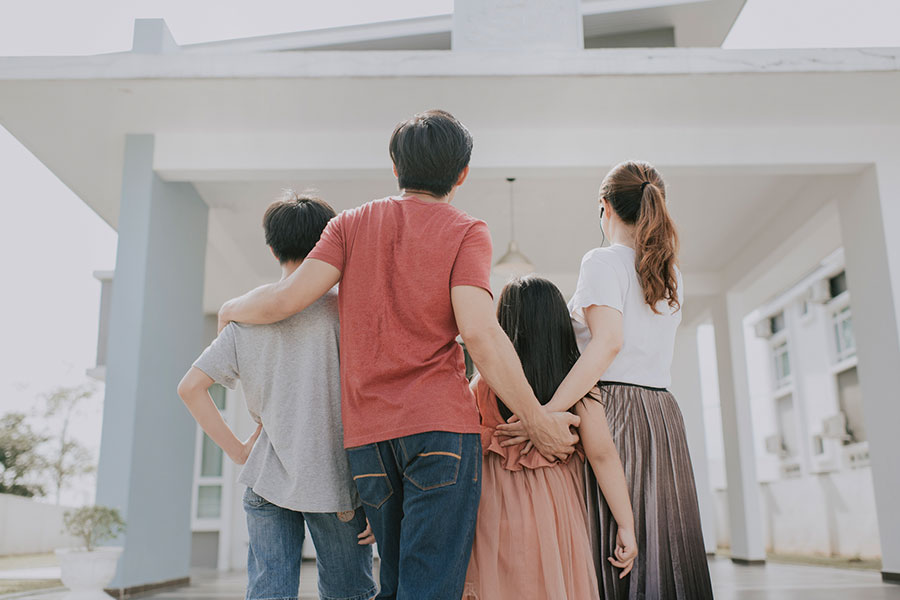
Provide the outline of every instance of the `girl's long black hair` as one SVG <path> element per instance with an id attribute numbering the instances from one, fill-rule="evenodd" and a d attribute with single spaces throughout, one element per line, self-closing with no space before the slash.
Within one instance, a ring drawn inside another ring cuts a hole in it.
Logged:
<path id="1" fill-rule="evenodd" d="M 551 281 L 535 276 L 529 276 L 511 281 L 503 288 L 497 310 L 498 321 L 511 340 L 520 359 L 526 377 L 541 405 L 549 402 L 556 390 L 580 356 L 566 303 L 559 289 Z M 509 419 L 513 414 L 498 397 L 498 407 L 504 420 Z"/>

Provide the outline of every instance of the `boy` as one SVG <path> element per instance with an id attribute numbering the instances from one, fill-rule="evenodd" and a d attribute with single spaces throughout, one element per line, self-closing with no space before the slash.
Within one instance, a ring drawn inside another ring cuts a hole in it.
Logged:
<path id="1" fill-rule="evenodd" d="M 319 596 L 330 599 L 369 600 L 377 593 L 372 574 L 372 541 L 343 447 L 340 401 L 337 290 L 330 289 L 304 312 L 270 325 L 228 325 L 197 360 L 178 386 L 178 393 L 204 431 L 235 463 L 244 465 L 238 480 L 247 486 L 244 499 L 249 535 L 247 600 L 298 598 L 304 523 L 308 526 L 317 551 Z M 282 280 L 290 276 L 302 263 L 335 213 L 327 203 L 313 196 L 293 196 L 270 205 L 263 219 L 266 243 L 282 267 Z M 226 425 L 207 391 L 214 382 L 232 389 L 240 379 L 248 408 L 259 425 L 253 435 L 243 444 Z"/>
<path id="2" fill-rule="evenodd" d="M 546 412 L 535 397 L 511 343 L 496 320 L 490 285 L 492 245 L 487 225 L 450 205 L 457 189 L 466 179 L 473 140 L 468 130 L 449 113 L 432 109 L 399 123 L 388 146 L 402 193 L 345 212 L 331 221 L 306 262 L 288 278 L 227 302 L 220 311 L 219 322 L 271 323 L 304 310 L 340 280 L 342 413 L 351 468 L 380 550 L 380 598 L 410 600 L 458 600 L 462 596 L 480 495 L 481 444 L 479 414 L 466 377 L 462 350 L 455 340 L 460 333 L 481 375 L 520 419 L 539 451 L 549 456 L 567 456 L 577 438 L 568 429 L 579 422 L 575 414 Z"/>

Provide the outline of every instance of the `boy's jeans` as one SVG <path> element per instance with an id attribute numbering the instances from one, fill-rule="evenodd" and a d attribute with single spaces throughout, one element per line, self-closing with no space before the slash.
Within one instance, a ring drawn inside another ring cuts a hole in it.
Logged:
<path id="1" fill-rule="evenodd" d="M 479 435 L 442 432 L 426 432 L 349 449 L 348 454 L 352 473 L 378 544 L 381 559 L 379 599 L 402 600 L 459 600 L 462 596 L 473 541 L 481 484 L 482 449 Z"/>
<path id="2" fill-rule="evenodd" d="M 275 506 L 248 488 L 243 499 L 249 533 L 247 600 L 298 599 L 305 522 L 316 546 L 319 596 L 323 600 L 369 600 L 375 596 L 377 590 L 372 575 L 372 546 L 359 546 L 357 537 L 366 527 L 364 510 L 358 509 L 351 514 L 340 513 L 340 517 L 350 519 L 343 522 L 337 513 L 302 513 Z"/>

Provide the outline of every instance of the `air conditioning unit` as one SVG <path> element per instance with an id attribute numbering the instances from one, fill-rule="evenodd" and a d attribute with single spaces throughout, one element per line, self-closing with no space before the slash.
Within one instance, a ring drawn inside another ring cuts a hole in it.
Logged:
<path id="1" fill-rule="evenodd" d="M 846 416 L 842 411 L 836 414 L 827 418 L 822 421 L 822 436 L 826 438 L 843 440 L 850 439 L 847 430 Z"/>
<path id="2" fill-rule="evenodd" d="M 782 456 L 785 454 L 785 450 L 782 436 L 777 434 L 765 437 L 765 446 L 768 453 Z"/>
<path id="3" fill-rule="evenodd" d="M 816 281 L 809 289 L 807 293 L 807 301 L 813 303 L 823 304 L 827 302 L 831 299 L 831 291 L 828 279 L 821 279 L 823 280 Z"/>
<path id="4" fill-rule="evenodd" d="M 757 322 L 754 329 L 755 331 L 755 335 L 758 337 L 767 339 L 772 337 L 773 333 L 771 327 L 771 319 L 767 318 Z"/>

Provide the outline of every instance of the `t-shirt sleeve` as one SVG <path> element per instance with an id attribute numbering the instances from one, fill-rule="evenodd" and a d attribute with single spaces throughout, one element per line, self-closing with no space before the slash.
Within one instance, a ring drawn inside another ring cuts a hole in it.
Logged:
<path id="1" fill-rule="evenodd" d="M 340 214 L 329 221 L 322 233 L 319 240 L 313 250 L 308 254 L 307 258 L 317 259 L 332 265 L 343 273 L 346 256 L 345 255 L 345 239 L 344 235 L 346 226 L 345 222 L 347 218 L 347 210 Z"/>
<path id="2" fill-rule="evenodd" d="M 616 263 L 617 258 L 601 251 L 591 251 L 583 257 L 578 280 L 576 290 L 569 304 L 571 317 L 580 323 L 587 325 L 584 313 L 584 309 L 591 306 L 608 306 L 618 311 L 623 312 L 627 281 L 624 273 Z"/>
<path id="3" fill-rule="evenodd" d="M 487 225 L 482 221 L 478 221 L 468 229 L 460 245 L 452 270 L 450 280 L 450 287 L 462 286 L 466 285 L 480 287 L 492 294 L 490 279 L 492 255 L 492 242 Z"/>
<path id="4" fill-rule="evenodd" d="M 204 372 L 216 382 L 230 389 L 235 389 L 239 376 L 237 360 L 235 333 L 237 326 L 233 323 L 229 323 L 218 336 L 204 351 L 198 359 L 194 362 L 193 366 Z"/>

